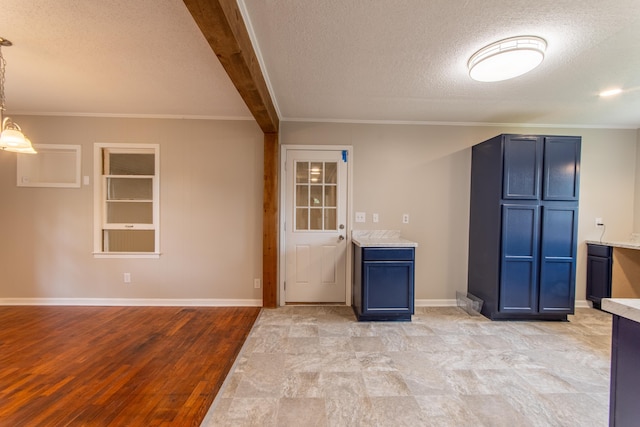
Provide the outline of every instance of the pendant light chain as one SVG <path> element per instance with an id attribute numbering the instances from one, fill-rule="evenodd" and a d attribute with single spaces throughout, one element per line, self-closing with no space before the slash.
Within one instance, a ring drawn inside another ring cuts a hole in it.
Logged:
<path id="1" fill-rule="evenodd" d="M 5 76 L 6 62 L 2 54 L 2 43 L 0 43 L 0 119 L 5 110 L 5 92 L 4 88 L 5 84 Z"/>

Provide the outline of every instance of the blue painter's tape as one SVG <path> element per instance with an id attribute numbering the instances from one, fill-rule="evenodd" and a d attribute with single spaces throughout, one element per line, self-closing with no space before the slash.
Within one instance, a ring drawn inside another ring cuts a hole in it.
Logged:
<path id="1" fill-rule="evenodd" d="M 343 162 L 347 162 L 347 150 L 342 150 L 342 158 Z"/>

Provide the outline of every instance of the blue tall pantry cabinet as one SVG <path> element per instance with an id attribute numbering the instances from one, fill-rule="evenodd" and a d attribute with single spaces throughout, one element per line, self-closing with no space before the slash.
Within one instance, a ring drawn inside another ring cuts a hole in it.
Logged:
<path id="1" fill-rule="evenodd" d="M 522 135 L 503 134 L 476 145 L 472 149 L 468 276 L 468 292 L 484 300 L 482 314 L 491 319 L 533 319 L 564 320 L 574 312 L 580 158 L 581 138 L 572 136 Z"/>

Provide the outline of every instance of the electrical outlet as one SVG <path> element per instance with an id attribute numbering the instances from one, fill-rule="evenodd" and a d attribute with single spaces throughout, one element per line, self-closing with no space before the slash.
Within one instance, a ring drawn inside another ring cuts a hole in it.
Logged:
<path id="1" fill-rule="evenodd" d="M 366 213 L 364 212 L 356 212 L 355 215 L 355 222 L 359 223 L 363 223 L 366 222 Z"/>
<path id="2" fill-rule="evenodd" d="M 127 273 L 129 272 L 125 273 L 124 272 L 123 281 L 124 279 L 124 283 L 131 283 L 131 273 Z"/>
<path id="3" fill-rule="evenodd" d="M 373 223 L 378 223 L 379 221 L 379 214 L 377 213 L 373 213 L 372 218 Z"/>
<path id="4" fill-rule="evenodd" d="M 604 224 L 603 219 L 599 217 L 597 218 L 595 218 L 595 223 L 596 227 L 603 226 Z"/>
<path id="5" fill-rule="evenodd" d="M 402 218 L 402 222 L 405 224 L 408 224 L 409 222 L 409 214 L 403 214 Z"/>
<path id="6" fill-rule="evenodd" d="M 254 281 L 254 287 L 255 289 L 259 289 L 261 286 L 261 280 L 259 278 L 255 278 Z"/>

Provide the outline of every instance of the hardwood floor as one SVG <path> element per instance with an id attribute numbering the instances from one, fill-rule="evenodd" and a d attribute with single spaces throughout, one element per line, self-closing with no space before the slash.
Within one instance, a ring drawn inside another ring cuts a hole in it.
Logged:
<path id="1" fill-rule="evenodd" d="M 0 426 L 199 426 L 243 344 L 260 310 L 256 307 L 88 307 L 0 306 Z"/>

